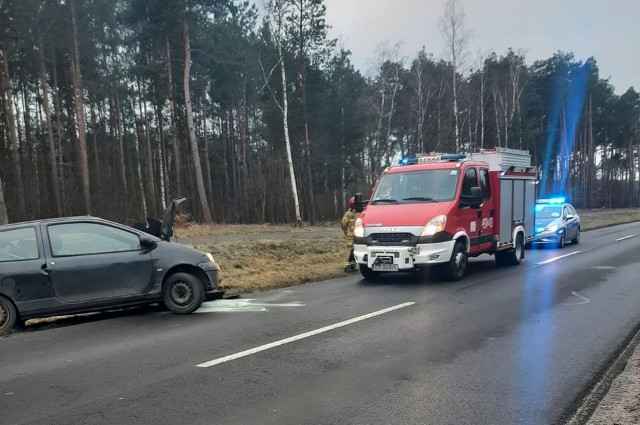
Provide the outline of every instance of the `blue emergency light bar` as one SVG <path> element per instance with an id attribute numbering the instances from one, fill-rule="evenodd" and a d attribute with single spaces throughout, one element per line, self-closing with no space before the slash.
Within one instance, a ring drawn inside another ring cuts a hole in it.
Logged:
<path id="1" fill-rule="evenodd" d="M 466 158 L 466 155 L 462 154 L 445 154 L 447 155 L 436 156 L 424 155 L 420 155 L 416 157 L 404 157 L 398 161 L 398 165 L 411 165 L 420 163 L 424 163 L 440 161 L 459 161 Z"/>
<path id="2" fill-rule="evenodd" d="M 417 157 L 405 157 L 398 161 L 399 166 L 400 165 L 406 165 L 417 164 L 418 162 L 418 161 Z"/>
<path id="3" fill-rule="evenodd" d="M 561 204 L 566 202 L 566 198 L 564 197 L 553 197 L 555 198 L 538 199 L 536 202 L 540 204 Z"/>

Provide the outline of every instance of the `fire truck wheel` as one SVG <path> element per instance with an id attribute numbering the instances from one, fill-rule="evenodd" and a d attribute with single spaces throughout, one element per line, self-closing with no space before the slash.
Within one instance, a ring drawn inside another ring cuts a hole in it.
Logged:
<path id="1" fill-rule="evenodd" d="M 370 280 L 374 280 L 375 279 L 379 276 L 380 272 L 376 271 L 374 271 L 366 265 L 360 264 L 360 267 L 359 267 L 361 275 L 366 279 Z"/>
<path id="2" fill-rule="evenodd" d="M 524 240 L 523 236 L 520 232 L 516 237 L 515 248 L 507 254 L 508 264 L 513 265 L 519 265 L 524 257 Z"/>
<path id="3" fill-rule="evenodd" d="M 444 264 L 442 271 L 443 276 L 446 280 L 455 281 L 460 280 L 465 275 L 468 261 L 468 255 L 466 251 L 465 244 L 459 241 L 455 243 L 451 258 L 448 263 Z"/>

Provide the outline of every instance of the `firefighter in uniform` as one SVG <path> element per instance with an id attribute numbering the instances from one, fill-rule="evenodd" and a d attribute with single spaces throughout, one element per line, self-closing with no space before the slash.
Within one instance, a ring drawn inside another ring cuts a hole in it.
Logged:
<path id="1" fill-rule="evenodd" d="M 351 197 L 349 200 L 349 208 L 342 217 L 341 227 L 346 237 L 345 242 L 345 249 L 348 253 L 343 265 L 345 272 L 356 271 L 356 265 L 353 248 L 353 243 L 355 223 L 359 214 L 355 210 L 355 197 Z"/>

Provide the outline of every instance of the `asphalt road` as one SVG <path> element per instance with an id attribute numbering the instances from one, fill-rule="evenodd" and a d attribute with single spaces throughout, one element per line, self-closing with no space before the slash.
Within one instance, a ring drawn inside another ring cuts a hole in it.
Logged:
<path id="1" fill-rule="evenodd" d="M 496 268 L 492 257 L 482 256 L 472 261 L 468 277 L 459 282 L 422 282 L 407 275 L 390 275 L 373 284 L 363 281 L 358 275 L 240 298 L 207 302 L 197 315 L 178 316 L 156 309 L 138 309 L 122 313 L 83 317 L 0 339 L 0 424 L 493 424 L 559 424 L 572 413 L 581 397 L 640 324 L 640 296 L 637 259 L 640 248 L 640 224 L 635 223 L 583 233 L 581 244 L 563 249 L 528 249 L 524 262 L 518 267 Z"/>

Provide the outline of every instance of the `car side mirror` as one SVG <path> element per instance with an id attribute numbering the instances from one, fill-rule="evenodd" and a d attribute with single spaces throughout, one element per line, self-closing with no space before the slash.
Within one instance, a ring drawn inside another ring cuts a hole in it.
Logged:
<path id="1" fill-rule="evenodd" d="M 152 237 L 148 235 L 144 234 L 139 236 L 140 246 L 146 248 L 150 248 L 154 246 L 156 242 L 156 240 Z"/>
<path id="2" fill-rule="evenodd" d="M 565 220 L 571 220 L 575 218 L 576 217 L 572 214 L 568 214 L 565 218 Z"/>
<path id="3" fill-rule="evenodd" d="M 460 204 L 462 208 L 463 207 L 479 208 L 482 203 L 482 192 L 480 187 L 470 187 L 470 195 L 462 195 Z"/>

